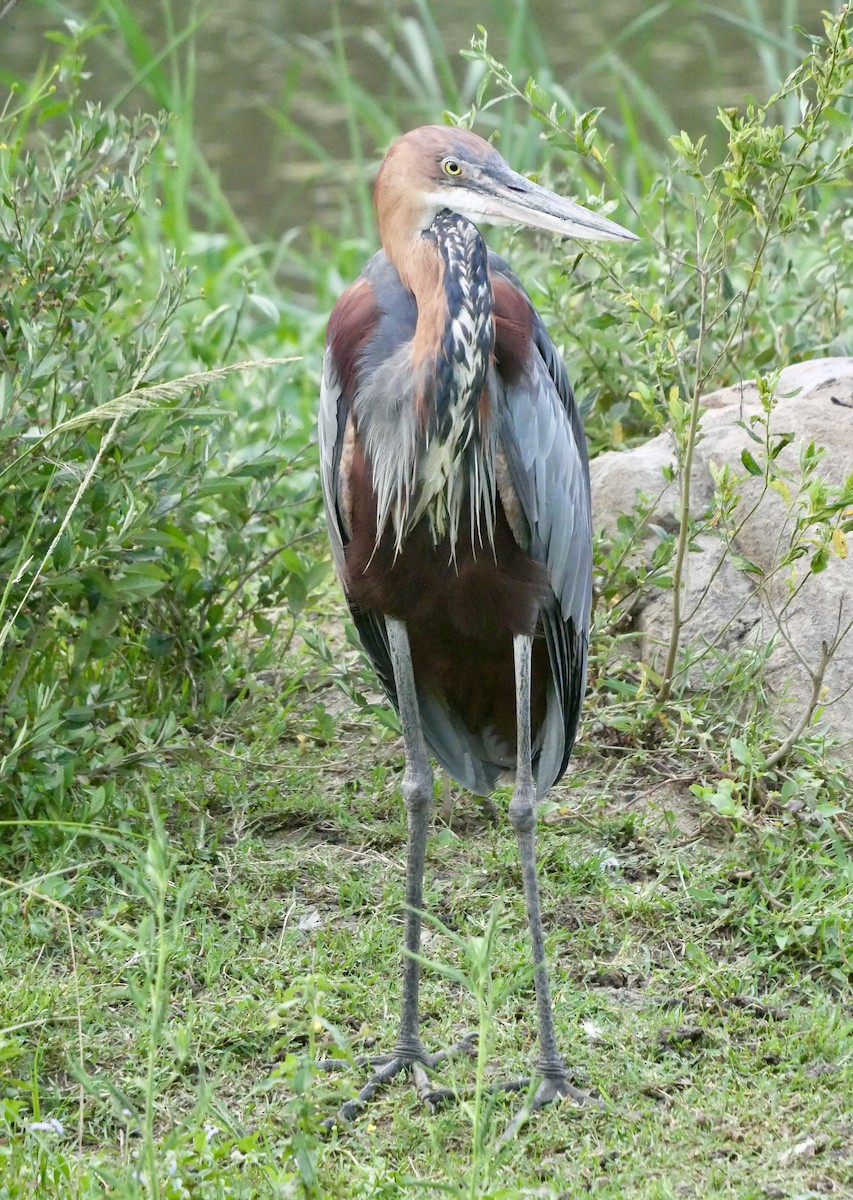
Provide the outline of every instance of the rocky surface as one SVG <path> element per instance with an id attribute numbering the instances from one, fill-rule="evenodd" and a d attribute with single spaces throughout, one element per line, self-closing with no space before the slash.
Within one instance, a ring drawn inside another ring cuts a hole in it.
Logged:
<path id="1" fill-rule="evenodd" d="M 789 572 L 770 573 L 789 544 L 792 528 L 784 499 L 774 490 L 762 495 L 763 481 L 744 470 L 742 450 L 757 451 L 741 424 L 762 411 L 756 386 L 749 383 L 706 395 L 692 482 L 692 511 L 699 515 L 714 497 L 712 469 L 728 464 L 739 477 L 741 521 L 734 550 L 760 567 L 766 581 L 737 569 L 729 555 L 721 563 L 721 542 L 711 534 L 701 534 L 688 558 L 683 610 L 688 616 L 681 643 L 696 650 L 710 644 L 726 652 L 776 642 L 767 664 L 766 682 L 774 695 L 782 722 L 795 725 L 812 691 L 811 672 L 820 665 L 823 643 L 832 644 L 839 630 L 853 622 L 853 535 L 848 558 L 833 552 L 824 571 L 810 576 L 792 600 Z M 853 474 L 853 358 L 828 358 L 798 364 L 782 371 L 771 421 L 774 434 L 793 433 L 793 440 L 778 456 L 779 467 L 798 479 L 800 449 L 811 441 L 826 450 L 817 472 L 831 485 L 840 485 Z M 667 484 L 662 471 L 677 460 L 671 435 L 662 434 L 637 448 L 601 455 L 591 464 L 594 526 L 613 531 L 619 513 L 631 513 L 640 491 L 655 499 L 653 522 L 669 530 L 677 527 L 680 509 L 679 482 Z M 846 757 L 853 759 L 853 629 L 836 650 L 824 676 L 822 725 L 837 738 Z M 670 632 L 673 594 L 653 589 L 641 598 L 632 617 L 641 636 L 643 660 L 660 667 Z M 650 534 L 637 552 L 650 555 L 656 541 Z M 798 581 L 807 574 L 807 557 L 798 566 Z"/>

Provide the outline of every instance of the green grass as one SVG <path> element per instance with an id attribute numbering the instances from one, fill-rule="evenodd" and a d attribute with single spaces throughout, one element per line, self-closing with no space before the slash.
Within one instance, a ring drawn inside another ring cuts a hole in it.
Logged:
<path id="1" fill-rule="evenodd" d="M 327 746 L 312 731 L 317 696 L 305 695 L 283 715 L 272 699 L 236 714 L 228 752 L 169 767 L 149 784 L 149 833 L 69 840 L 2 894 L 5 1115 L 0 1171 L 8 1195 L 50 1196 L 50 1174 L 67 1166 L 70 1195 L 149 1195 L 134 1172 L 159 1173 L 161 1196 L 181 1195 L 177 1180 L 200 1195 L 257 1196 L 299 1195 L 378 1196 L 422 1191 L 462 1195 L 743 1196 L 844 1194 L 853 1170 L 853 1142 L 847 1102 L 853 1024 L 839 997 L 838 961 L 799 941 L 779 947 L 790 916 L 776 905 L 798 889 L 797 927 L 818 922 L 835 906 L 844 956 L 851 927 L 826 850 L 807 840 L 737 829 L 701 807 L 682 782 L 661 790 L 659 774 L 613 762 L 608 751 L 587 744 L 541 823 L 539 850 L 559 1034 L 578 1083 L 604 1098 L 601 1110 L 551 1109 L 535 1117 L 509 1146 L 495 1145 L 517 1102 L 501 1096 L 485 1105 L 475 1139 L 473 1098 L 429 1115 L 404 1079 L 388 1087 L 350 1129 L 322 1137 L 318 1122 L 335 1111 L 364 1071 L 314 1075 L 306 1064 L 341 1045 L 353 1055 L 389 1045 L 396 1033 L 405 843 L 397 743 L 334 705 L 338 736 Z M 436 1048 L 480 1027 L 487 1045 L 486 1081 L 527 1073 L 535 1050 L 534 1006 L 515 844 L 505 819 L 493 826 L 470 799 L 459 798 L 451 827 L 437 825 L 430 841 L 426 897 L 429 920 L 422 1010 L 424 1038 Z M 442 1079 L 471 1089 L 476 1065 L 466 1059 L 446 1067 Z M 52 1117 L 63 1123 L 61 1136 L 31 1129 Z"/>

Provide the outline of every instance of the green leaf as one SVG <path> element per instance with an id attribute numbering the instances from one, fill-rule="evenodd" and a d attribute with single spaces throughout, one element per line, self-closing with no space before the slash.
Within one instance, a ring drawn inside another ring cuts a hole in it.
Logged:
<path id="1" fill-rule="evenodd" d="M 116 595 L 124 602 L 149 598 L 164 588 L 168 578 L 163 570 L 149 563 L 139 563 L 127 565 L 119 576 L 113 576 L 111 581 Z"/>
<path id="2" fill-rule="evenodd" d="M 252 618 L 255 629 L 261 634 L 265 636 L 270 636 L 273 634 L 275 627 L 272 621 L 262 614 L 256 611 Z"/>
<path id="3" fill-rule="evenodd" d="M 742 764 L 749 767 L 753 766 L 753 758 L 750 749 L 746 743 L 740 739 L 736 738 L 731 738 L 729 745 L 732 753 L 736 760 Z"/>
<path id="4" fill-rule="evenodd" d="M 794 437 L 793 433 L 788 432 L 781 435 L 773 446 L 770 453 L 772 459 L 776 459 L 783 449 L 789 445 L 793 441 Z"/>
<path id="5" fill-rule="evenodd" d="M 172 635 L 158 631 L 148 635 L 145 644 L 147 652 L 152 658 L 157 659 L 163 658 L 174 648 L 177 643 L 177 639 Z"/>
<path id="6" fill-rule="evenodd" d="M 749 473 L 754 476 L 760 476 L 764 473 L 752 454 L 748 449 L 744 448 L 741 453 L 741 460 L 744 466 Z"/>
<path id="7" fill-rule="evenodd" d="M 743 555 L 738 553 L 732 553 L 730 560 L 735 567 L 740 571 L 762 577 L 764 573 L 761 567 Z"/>

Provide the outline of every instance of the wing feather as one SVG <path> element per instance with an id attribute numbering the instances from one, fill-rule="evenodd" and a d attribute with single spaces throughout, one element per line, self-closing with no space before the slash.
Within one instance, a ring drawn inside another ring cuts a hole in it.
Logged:
<path id="1" fill-rule="evenodd" d="M 345 524 L 342 510 L 339 475 L 349 404 L 344 394 L 332 356 L 331 349 L 327 347 L 324 357 L 318 418 L 318 437 L 321 486 L 333 560 L 339 576 L 343 577 L 345 568 L 344 553 Z"/>
<path id="2" fill-rule="evenodd" d="M 381 251 L 368 261 L 360 277 L 343 293 L 330 316 L 323 364 L 318 419 L 318 433 L 321 485 L 332 555 L 359 637 L 391 702 L 396 706 L 396 692 L 384 618 L 378 613 L 366 611 L 351 602 L 347 585 L 345 548 L 351 537 L 345 497 L 348 489 L 346 443 L 353 416 L 353 407 L 365 358 L 385 359 L 393 354 L 395 345 L 409 336 L 415 319 L 409 311 L 413 299 L 400 282 L 396 272 Z"/>
<path id="3" fill-rule="evenodd" d="M 491 256 L 492 275 L 509 283 L 530 306 L 532 348 L 525 369 L 503 384 L 501 443 L 512 485 L 529 527 L 529 554 L 547 566 L 553 597 L 542 608 L 542 626 L 548 649 L 551 675 L 546 717 L 536 748 L 537 792 L 541 797 L 565 770 L 577 728 L 584 693 L 592 584 L 592 534 L 588 459 L 580 417 L 560 355 L 515 274 L 496 254 Z"/>

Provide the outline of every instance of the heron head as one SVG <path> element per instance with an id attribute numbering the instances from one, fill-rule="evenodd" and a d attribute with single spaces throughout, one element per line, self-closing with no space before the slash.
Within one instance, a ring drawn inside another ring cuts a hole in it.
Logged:
<path id="1" fill-rule="evenodd" d="M 376 206 L 384 245 L 388 234 L 415 236 L 428 227 L 441 209 L 450 209 L 475 223 L 520 224 L 549 231 L 561 236 L 587 240 L 637 240 L 636 235 L 616 223 L 546 189 L 512 170 L 495 148 L 479 136 L 467 130 L 440 126 L 423 126 L 404 135 L 392 145 L 381 165 L 376 186 Z"/>

